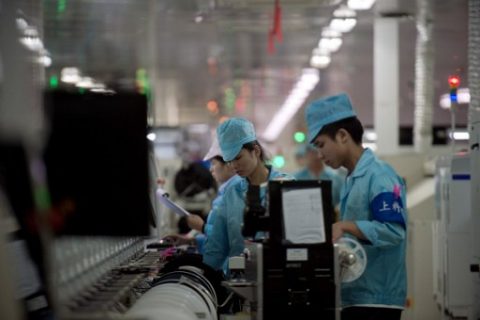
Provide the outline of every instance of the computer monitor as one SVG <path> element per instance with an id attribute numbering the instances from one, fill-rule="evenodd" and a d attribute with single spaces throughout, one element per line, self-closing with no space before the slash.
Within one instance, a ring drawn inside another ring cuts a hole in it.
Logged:
<path id="1" fill-rule="evenodd" d="M 331 244 L 331 225 L 333 220 L 334 214 L 331 191 L 331 181 L 327 180 L 311 180 L 309 181 L 270 181 L 268 187 L 268 210 L 270 225 L 269 236 L 271 244 L 281 244 L 302 245 L 309 244 L 313 245 L 320 244 Z"/>
<path id="2" fill-rule="evenodd" d="M 133 93 L 117 93 L 113 95 L 57 91 L 46 93 L 45 103 L 46 115 L 50 125 L 50 132 L 47 140 L 44 156 L 47 172 L 48 188 L 52 204 L 51 220 L 53 231 L 58 235 L 88 235 L 133 236 L 149 234 L 149 220 L 152 216 L 152 205 L 150 201 L 148 162 L 147 125 L 147 101 L 144 95 Z"/>

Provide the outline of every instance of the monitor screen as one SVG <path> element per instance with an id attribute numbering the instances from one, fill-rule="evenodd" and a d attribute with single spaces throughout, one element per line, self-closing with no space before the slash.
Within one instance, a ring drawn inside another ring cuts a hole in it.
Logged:
<path id="1" fill-rule="evenodd" d="M 267 209 L 270 217 L 270 239 L 275 243 L 291 244 L 295 245 L 331 243 L 331 226 L 334 215 L 331 192 L 331 181 L 327 180 L 313 180 L 309 181 L 270 181 L 268 187 L 269 204 Z"/>
<path id="2" fill-rule="evenodd" d="M 122 236 L 148 235 L 152 212 L 149 195 L 148 148 L 147 139 L 147 102 L 145 96 L 134 93 L 119 93 L 112 95 L 56 91 L 46 93 L 45 107 L 50 129 L 44 155 L 47 172 L 48 187 L 52 204 L 51 224 L 56 235 L 99 235 Z"/>

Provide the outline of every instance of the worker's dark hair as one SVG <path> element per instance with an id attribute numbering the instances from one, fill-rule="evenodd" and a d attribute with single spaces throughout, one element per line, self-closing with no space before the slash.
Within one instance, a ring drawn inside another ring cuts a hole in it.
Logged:
<path id="1" fill-rule="evenodd" d="M 223 164 L 225 164 L 226 163 L 222 157 L 223 156 L 218 155 L 213 157 L 210 159 L 210 161 L 214 159 L 222 163 Z"/>
<path id="2" fill-rule="evenodd" d="M 349 117 L 329 124 L 324 126 L 319 133 L 319 135 L 322 134 L 328 135 L 332 139 L 334 139 L 338 130 L 343 129 L 349 133 L 353 140 L 357 145 L 361 145 L 362 141 L 362 137 L 364 132 L 363 126 L 357 117 Z"/>
<path id="3" fill-rule="evenodd" d="M 249 151 L 253 151 L 256 144 L 260 149 L 261 151 L 260 156 L 260 160 L 264 163 L 265 163 L 270 160 L 264 149 L 256 139 L 255 141 L 249 142 L 244 144 L 242 147 L 243 148 Z"/>

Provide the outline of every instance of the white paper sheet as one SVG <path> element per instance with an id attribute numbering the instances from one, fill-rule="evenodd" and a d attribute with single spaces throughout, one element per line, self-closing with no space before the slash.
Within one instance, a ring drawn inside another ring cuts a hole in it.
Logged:
<path id="1" fill-rule="evenodd" d="M 283 215 L 285 227 L 285 239 L 293 243 L 300 244 L 324 243 L 326 241 L 325 237 L 324 218 L 321 188 L 308 188 L 306 189 L 282 190 L 282 201 Z"/>
<path id="2" fill-rule="evenodd" d="M 168 194 L 161 188 L 157 188 L 156 195 L 158 200 L 164 205 L 168 208 L 170 209 L 177 214 L 181 216 L 186 216 L 190 215 L 190 213 L 180 206 L 169 199 Z"/>

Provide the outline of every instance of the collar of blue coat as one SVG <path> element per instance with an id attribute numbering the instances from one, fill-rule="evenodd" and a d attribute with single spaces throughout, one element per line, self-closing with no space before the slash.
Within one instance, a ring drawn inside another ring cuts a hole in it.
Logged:
<path id="1" fill-rule="evenodd" d="M 275 180 L 294 180 L 296 179 L 292 176 L 288 174 L 277 171 L 270 166 L 268 164 L 267 167 L 269 169 L 269 173 L 268 180 L 264 183 L 261 184 L 261 187 L 267 186 L 265 185 L 268 184 L 268 181 Z M 247 190 L 249 182 L 246 178 L 242 178 L 242 181 L 238 184 L 243 190 Z"/>
<path id="2" fill-rule="evenodd" d="M 233 185 L 238 182 L 242 180 L 243 179 L 239 176 L 235 174 L 235 175 L 231 177 L 221 185 L 220 186 L 217 193 L 222 194 L 228 186 Z"/>
<path id="3" fill-rule="evenodd" d="M 366 172 L 371 162 L 375 160 L 375 156 L 373 152 L 368 148 L 365 148 L 359 160 L 356 165 L 354 170 L 350 176 L 351 177 L 359 177 L 363 176 Z"/>

